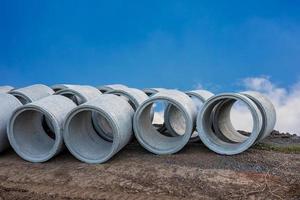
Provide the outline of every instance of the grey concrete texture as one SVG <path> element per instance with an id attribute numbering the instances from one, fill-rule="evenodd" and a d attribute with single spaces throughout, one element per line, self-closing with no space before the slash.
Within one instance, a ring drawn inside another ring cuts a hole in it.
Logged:
<path id="1" fill-rule="evenodd" d="M 111 84 L 109 85 L 102 85 L 97 87 L 98 89 L 99 90 L 103 93 L 105 93 L 109 91 L 121 89 L 124 89 L 129 88 L 125 85 L 119 84 Z"/>
<path id="2" fill-rule="evenodd" d="M 157 154 L 170 154 L 175 153 L 181 150 L 188 142 L 194 129 L 195 125 L 196 111 L 196 107 L 191 98 L 184 93 L 176 90 L 166 90 L 157 93 L 144 102 L 137 110 L 134 116 L 133 124 L 134 130 L 135 135 L 140 144 L 146 149 L 151 152 Z M 153 104 L 158 101 L 165 101 L 169 104 L 171 104 L 179 110 L 182 114 L 184 119 L 185 127 L 182 135 L 173 137 L 166 136 L 161 133 L 152 125 L 151 112 Z"/>
<path id="3" fill-rule="evenodd" d="M 200 140 L 210 149 L 218 154 L 231 155 L 242 153 L 258 142 L 264 139 L 273 131 L 276 121 L 276 111 L 271 101 L 265 96 L 260 93 L 252 91 L 246 91 L 238 93 L 226 93 L 215 95 L 207 90 L 195 90 L 184 92 L 162 88 L 147 88 L 143 90 L 132 88 L 119 84 L 115 84 L 96 87 L 85 85 L 57 84 L 51 87 L 41 84 L 15 89 L 9 86 L 0 86 L 0 152 L 8 148 L 10 144 L 17 154 L 25 160 L 32 162 L 46 162 L 64 149 L 63 138 L 67 139 L 67 147 L 74 156 L 83 162 L 92 163 L 103 163 L 109 160 L 129 142 L 133 135 L 144 148 L 155 154 L 172 154 L 178 152 L 189 142 L 196 142 Z M 244 104 L 250 111 L 253 122 L 252 132 L 248 135 L 235 129 L 230 118 L 231 112 L 237 102 Z M 163 108 L 163 125 L 153 124 L 154 110 L 154 104 L 159 111 Z M 157 107 L 159 102 L 164 103 Z"/>
<path id="4" fill-rule="evenodd" d="M 7 93 L 13 89 L 15 89 L 11 86 L 0 86 L 0 93 Z"/>
<path id="5" fill-rule="evenodd" d="M 63 150 L 63 135 L 62 130 L 64 121 L 67 115 L 77 105 L 72 101 L 64 96 L 56 95 L 52 95 L 17 108 L 13 113 L 8 125 L 7 130 L 8 138 L 11 145 L 15 152 L 23 159 L 32 162 L 44 162 L 50 159 Z M 51 128 L 47 126 L 46 119 L 50 122 Z"/>
<path id="6" fill-rule="evenodd" d="M 21 102 L 16 98 L 12 95 L 3 93 L 4 94 L 0 94 L 0 153 L 5 150 L 9 147 L 9 142 L 7 136 L 7 125 L 13 113 L 18 107 L 22 106 Z"/>
<path id="7" fill-rule="evenodd" d="M 263 125 L 263 116 L 260 110 L 254 101 L 253 101 L 245 95 L 236 93 L 222 93 L 214 96 L 208 99 L 204 104 L 202 108 L 197 117 L 197 130 L 200 138 L 203 143 L 210 149 L 215 152 L 220 154 L 231 155 L 238 154 L 245 151 L 249 148 L 259 139 Z M 241 135 L 233 126 L 230 120 L 230 111 L 233 104 L 237 101 L 241 101 L 247 106 L 251 113 L 253 121 L 253 127 L 250 135 L 248 136 Z M 218 129 L 216 132 L 216 125 Z M 218 111 L 215 111 L 217 107 Z"/>
<path id="8" fill-rule="evenodd" d="M 62 95 L 66 97 L 71 99 L 73 101 L 78 105 L 82 104 L 95 98 L 99 97 L 102 93 L 95 87 L 84 85 L 68 85 L 66 88 L 58 90 L 58 91 L 54 93 L 57 95 Z"/>
<path id="9" fill-rule="evenodd" d="M 34 85 L 33 85 L 17 89 L 11 90 L 9 93 L 13 95 L 20 100 L 22 104 L 25 104 L 30 103 L 43 98 L 51 95 L 54 94 L 54 91 L 49 87 L 45 85 L 41 84 L 36 84 Z"/>
<path id="10" fill-rule="evenodd" d="M 87 163 L 103 163 L 109 160 L 129 142 L 133 136 L 132 125 L 132 120 L 134 113 L 134 111 L 130 104 L 124 99 L 118 96 L 111 94 L 104 94 L 99 97 L 81 105 L 72 110 L 67 117 L 64 126 L 64 140 L 67 147 L 72 154 L 78 159 Z M 113 136 L 112 141 L 108 141 L 99 135 L 92 122 L 92 113 L 97 113 L 105 119 L 110 129 Z"/>

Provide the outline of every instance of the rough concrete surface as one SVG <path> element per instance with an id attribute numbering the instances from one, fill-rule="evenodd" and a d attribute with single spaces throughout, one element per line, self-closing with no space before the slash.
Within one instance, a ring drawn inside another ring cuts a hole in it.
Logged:
<path id="1" fill-rule="evenodd" d="M 82 163 L 74 158 L 66 151 L 48 162 L 40 164 L 32 164 L 21 159 L 11 150 L 4 152 L 0 155 L 0 199 L 92 199 L 300 199 L 300 157 L 299 148 L 300 142 L 299 137 L 285 134 L 282 138 L 277 134 L 273 134 L 263 142 L 267 144 L 293 145 L 297 152 L 285 152 L 266 148 L 262 150 L 258 144 L 242 154 L 231 156 L 218 155 L 209 150 L 200 143 L 190 143 L 177 154 L 160 156 L 152 154 L 141 147 L 136 141 L 127 146 L 107 163 L 94 165 Z"/>

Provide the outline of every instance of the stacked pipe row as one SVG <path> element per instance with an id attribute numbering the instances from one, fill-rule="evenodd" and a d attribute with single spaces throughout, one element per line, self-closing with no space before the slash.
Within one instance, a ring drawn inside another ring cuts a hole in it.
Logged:
<path id="1" fill-rule="evenodd" d="M 89 163 L 102 163 L 107 161 L 111 158 L 135 137 L 142 146 L 149 151 L 156 154 L 172 154 L 178 152 L 189 142 L 197 142 L 201 141 L 210 149 L 218 154 L 232 155 L 241 153 L 269 135 L 275 126 L 276 114 L 274 107 L 268 98 L 257 92 L 249 91 L 238 93 L 226 93 L 215 95 L 205 90 L 197 90 L 186 92 L 160 88 L 153 88 L 141 90 L 118 84 L 101 86 L 97 88 L 90 86 L 61 84 L 50 87 L 39 84 L 17 89 L 7 86 L 0 87 L 0 152 L 11 146 L 18 155 L 29 162 L 45 162 L 61 152 L 65 147 L 79 160 Z M 253 121 L 253 127 L 250 134 L 244 134 L 235 130 L 230 119 L 230 112 L 235 101 L 241 101 L 249 108 Z M 154 109 L 160 104 L 163 114 L 163 124 L 153 124 L 153 120 L 158 116 Z"/>

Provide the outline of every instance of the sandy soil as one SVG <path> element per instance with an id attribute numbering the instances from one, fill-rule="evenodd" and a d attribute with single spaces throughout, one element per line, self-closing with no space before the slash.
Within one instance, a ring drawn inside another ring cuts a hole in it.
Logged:
<path id="1" fill-rule="evenodd" d="M 79 162 L 66 151 L 47 163 L 39 164 L 33 164 L 22 160 L 11 150 L 0 155 L 0 199 L 90 199 L 125 199 L 300 199 L 300 153 L 286 153 L 270 150 L 262 150 L 255 147 L 242 154 L 234 156 L 221 156 L 210 151 L 200 143 L 192 143 L 176 155 L 159 156 L 149 153 L 136 143 L 129 145 L 108 163 L 100 165 L 91 165 Z M 291 142 L 295 145 L 300 145 L 297 138 Z M 276 143 L 276 139 L 272 138 L 266 142 L 271 141 Z M 285 139 L 280 137 L 279 143 Z M 286 140 L 291 138 L 287 136 Z"/>

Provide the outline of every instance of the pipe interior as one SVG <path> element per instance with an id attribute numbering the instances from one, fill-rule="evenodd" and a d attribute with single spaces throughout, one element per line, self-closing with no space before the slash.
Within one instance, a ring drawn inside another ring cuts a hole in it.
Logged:
<path id="1" fill-rule="evenodd" d="M 140 131 L 139 134 L 141 140 L 152 148 L 164 151 L 168 151 L 178 147 L 182 145 L 182 141 L 187 139 L 186 138 L 186 137 L 190 137 L 187 132 L 188 132 L 187 127 L 183 135 L 173 136 L 175 137 L 170 137 L 160 132 L 152 125 L 151 112 L 153 105 L 154 102 L 151 102 L 143 109 L 141 111 L 138 118 L 137 125 Z M 166 103 L 171 104 L 175 107 L 180 110 L 176 105 L 169 101 Z M 187 117 L 186 115 L 185 118 Z"/>
<path id="2" fill-rule="evenodd" d="M 174 132 L 178 135 L 182 135 L 184 134 L 186 129 L 186 125 L 185 118 L 183 114 L 178 108 L 174 106 L 170 106 L 170 108 L 168 110 L 168 119 L 169 124 Z"/>
<path id="3" fill-rule="evenodd" d="M 244 132 L 242 133 L 250 132 L 253 127 L 253 119 L 250 111 L 248 107 L 243 102 L 239 100 L 230 99 L 218 105 L 217 111 L 215 117 L 215 122 L 214 122 L 217 126 L 217 130 L 224 136 L 228 139 L 233 142 L 243 142 L 248 139 L 249 135 L 241 134 L 241 130 L 240 130 L 235 127 L 242 127 L 244 126 L 240 123 L 245 122 L 250 126 L 248 130 L 243 130 Z M 233 124 L 233 119 L 235 120 Z"/>
<path id="4" fill-rule="evenodd" d="M 86 159 L 93 160 L 97 160 L 105 157 L 112 151 L 113 145 L 113 141 L 108 141 L 103 138 L 98 134 L 93 125 L 92 118 L 92 113 L 95 111 L 88 110 L 84 110 L 75 114 L 70 120 L 68 126 L 68 138 L 69 142 L 68 143 L 72 150 L 82 157 Z M 97 111 L 97 114 L 104 118 L 106 122 L 105 127 L 101 128 L 107 128 L 112 131 L 112 135 L 114 133 L 114 129 L 113 129 L 110 121 L 101 113 Z"/>
<path id="5" fill-rule="evenodd" d="M 96 131 L 99 135 L 99 136 L 104 138 L 105 139 L 109 141 L 112 141 L 114 136 L 113 133 L 113 131 L 110 125 L 109 124 L 108 120 L 102 115 L 97 112 L 93 112 L 92 115 L 92 123 Z"/>
<path id="6" fill-rule="evenodd" d="M 152 125 L 157 129 L 161 128 L 164 124 L 164 116 L 166 108 L 166 102 L 164 101 L 158 101 L 152 104 L 153 119 L 152 120 Z"/>
<path id="7" fill-rule="evenodd" d="M 22 112 L 15 118 L 13 126 L 13 134 L 14 140 L 20 151 L 32 157 L 42 157 L 50 152 L 53 147 L 55 143 L 55 135 L 43 122 L 46 118 L 51 127 L 54 127 L 53 123 L 47 115 L 38 110 L 26 110 Z"/>

